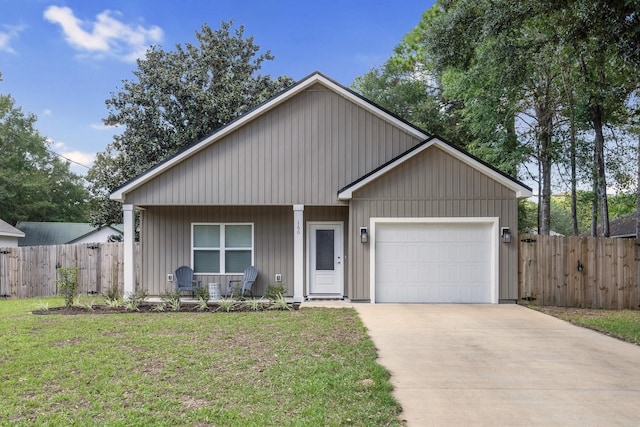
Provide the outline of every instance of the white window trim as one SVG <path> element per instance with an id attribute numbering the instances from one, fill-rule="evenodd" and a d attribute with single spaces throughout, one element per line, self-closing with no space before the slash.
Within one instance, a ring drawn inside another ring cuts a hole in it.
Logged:
<path id="1" fill-rule="evenodd" d="M 243 272 L 225 272 L 226 260 L 226 251 L 234 252 L 232 251 L 251 250 L 251 265 L 255 265 L 255 248 L 254 223 L 244 222 L 214 222 L 216 223 L 205 222 L 191 223 L 191 247 L 190 251 L 191 261 L 191 266 L 195 268 L 194 259 L 194 253 L 198 250 L 208 251 L 217 250 L 220 254 L 220 272 L 194 272 L 194 275 L 234 275 L 243 274 Z M 228 249 L 224 246 L 226 226 L 233 226 L 235 225 L 251 226 L 251 247 L 239 247 Z M 194 234 L 195 226 L 203 226 L 201 225 L 212 226 L 220 226 L 220 247 L 194 247 Z"/>

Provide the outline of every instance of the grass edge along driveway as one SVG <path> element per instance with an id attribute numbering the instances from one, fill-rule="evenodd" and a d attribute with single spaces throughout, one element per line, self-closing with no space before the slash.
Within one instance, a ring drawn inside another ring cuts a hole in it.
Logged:
<path id="1" fill-rule="evenodd" d="M 238 313 L 146 313 L 62 315 L 31 315 L 41 299 L 0 300 L 0 334 L 3 344 L 0 348 L 0 425 L 125 425 L 306 426 L 310 425 L 399 426 L 404 424 L 398 418 L 401 408 L 392 396 L 388 372 L 376 362 L 376 350 L 354 309 L 304 308 L 298 311 L 273 311 Z M 45 300 L 52 306 L 63 304 L 60 298 Z"/>

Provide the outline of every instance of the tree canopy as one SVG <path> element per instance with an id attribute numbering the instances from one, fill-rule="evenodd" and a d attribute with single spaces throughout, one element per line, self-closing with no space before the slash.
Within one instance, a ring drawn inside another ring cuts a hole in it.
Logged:
<path id="1" fill-rule="evenodd" d="M 32 114 L 25 114 L 10 95 L 0 94 L 0 169 L 0 218 L 13 225 L 20 221 L 60 221 L 83 222 L 87 220 L 86 209 L 88 194 L 83 185 L 83 181 L 80 176 L 70 172 L 69 163 L 61 160 L 49 150 L 50 143 L 35 130 L 36 116 Z"/>
<path id="2" fill-rule="evenodd" d="M 508 173 L 539 182 L 538 231 L 543 234 L 550 232 L 552 189 L 554 182 L 569 182 L 571 186 L 573 229 L 577 234 L 576 194 L 579 180 L 583 187 L 591 183 L 594 192 L 592 217 L 601 219 L 600 231 L 608 235 L 608 190 L 610 179 L 620 187 L 630 182 L 629 158 L 622 155 L 628 153 L 630 116 L 637 115 L 629 105 L 637 103 L 640 62 L 640 18 L 638 1 L 573 0 L 562 3 L 552 0 L 438 0 L 435 5 L 424 13 L 419 24 L 405 36 L 383 67 L 375 69 L 355 81 L 355 88 L 390 109 L 429 131 L 451 139 L 472 153 Z M 596 233 L 595 219 L 591 230 Z"/>
<path id="3" fill-rule="evenodd" d="M 212 30 L 206 23 L 195 35 L 198 44 L 177 45 L 173 51 L 166 51 L 157 45 L 149 49 L 145 58 L 138 60 L 133 80 L 125 80 L 121 89 L 106 100 L 109 113 L 103 123 L 125 128 L 99 157 L 87 176 L 94 201 L 92 208 L 92 223 L 107 224 L 121 221 L 119 207 L 107 199 L 111 190 L 192 143 L 202 138 L 291 85 L 294 81 L 288 77 L 273 78 L 258 74 L 263 62 L 275 59 L 269 50 L 262 54 L 252 37 L 245 37 L 243 25 L 233 29 L 233 22 L 223 22 L 218 30 Z"/>

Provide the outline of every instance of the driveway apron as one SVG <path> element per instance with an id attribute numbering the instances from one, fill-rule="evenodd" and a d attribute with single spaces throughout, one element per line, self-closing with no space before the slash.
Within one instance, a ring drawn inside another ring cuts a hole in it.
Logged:
<path id="1" fill-rule="evenodd" d="M 353 304 L 378 349 L 379 362 L 390 371 L 395 397 L 404 408 L 401 417 L 410 426 L 640 426 L 640 347 L 582 328 L 518 305 L 440 305 L 418 304 Z"/>

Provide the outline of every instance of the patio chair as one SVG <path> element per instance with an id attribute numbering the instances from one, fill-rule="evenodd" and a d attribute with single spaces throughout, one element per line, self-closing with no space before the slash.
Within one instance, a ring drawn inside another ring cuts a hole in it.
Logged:
<path id="1" fill-rule="evenodd" d="M 176 290 L 179 292 L 188 291 L 192 292 L 192 296 L 195 297 L 195 293 L 197 289 L 201 287 L 201 281 L 193 279 L 194 270 L 187 266 L 182 266 L 175 270 Z"/>
<path id="2" fill-rule="evenodd" d="M 249 296 L 252 297 L 252 287 L 256 279 L 259 272 L 258 268 L 254 266 L 251 266 L 246 268 L 243 274 L 243 278 L 239 279 L 229 280 L 227 285 L 225 297 L 228 299 L 229 295 L 233 296 L 234 288 L 233 283 L 239 283 L 240 285 L 236 285 L 235 288 L 240 290 L 240 296 L 244 296 L 247 291 L 249 292 Z"/>

